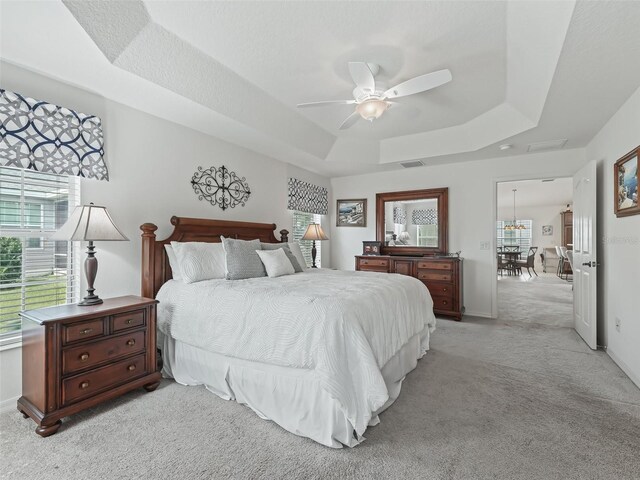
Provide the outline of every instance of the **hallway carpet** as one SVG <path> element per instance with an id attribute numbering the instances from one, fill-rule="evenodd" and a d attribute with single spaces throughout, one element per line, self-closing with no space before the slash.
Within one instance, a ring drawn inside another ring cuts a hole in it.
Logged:
<path id="1" fill-rule="evenodd" d="M 571 329 L 512 322 L 499 322 L 467 317 L 463 323 L 440 320 L 429 352 L 406 379 L 399 400 L 381 416 L 381 424 L 366 431 L 367 441 L 353 449 L 333 450 L 287 432 L 235 402 L 224 401 L 200 387 L 185 387 L 165 380 L 155 393 L 133 392 L 117 400 L 65 420 L 57 435 L 44 439 L 34 433 L 35 424 L 15 411 L 0 415 L 0 477 L 14 479 L 326 479 L 601 479 L 640 479 L 640 391 L 603 352 L 591 352 Z"/>

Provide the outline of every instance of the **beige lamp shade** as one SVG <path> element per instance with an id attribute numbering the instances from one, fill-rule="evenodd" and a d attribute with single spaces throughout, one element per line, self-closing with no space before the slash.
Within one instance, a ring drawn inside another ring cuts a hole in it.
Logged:
<path id="1" fill-rule="evenodd" d="M 54 240 L 83 241 L 126 241 L 130 240 L 116 227 L 105 207 L 90 204 L 77 207 L 66 222 L 50 239 Z"/>
<path id="2" fill-rule="evenodd" d="M 307 228 L 301 240 L 327 240 L 329 239 L 319 224 L 314 223 L 310 223 Z"/>

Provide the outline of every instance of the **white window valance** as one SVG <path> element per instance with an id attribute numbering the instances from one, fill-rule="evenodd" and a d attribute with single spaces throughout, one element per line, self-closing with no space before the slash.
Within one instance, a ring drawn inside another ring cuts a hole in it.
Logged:
<path id="1" fill-rule="evenodd" d="M 412 223 L 415 225 L 437 225 L 438 221 L 438 213 L 436 209 L 417 209 L 412 211 Z"/>
<path id="2" fill-rule="evenodd" d="M 296 211 L 321 215 L 328 215 L 328 192 L 326 188 L 319 186 L 293 178 L 289 178 L 288 185 L 288 209 Z"/>
<path id="3" fill-rule="evenodd" d="M 108 180 L 108 172 L 104 159 L 103 131 L 100 118 L 76 112 L 67 108 L 26 97 L 0 88 L 0 165 L 4 166 L 57 174 L 63 174 L 103 180 Z"/>

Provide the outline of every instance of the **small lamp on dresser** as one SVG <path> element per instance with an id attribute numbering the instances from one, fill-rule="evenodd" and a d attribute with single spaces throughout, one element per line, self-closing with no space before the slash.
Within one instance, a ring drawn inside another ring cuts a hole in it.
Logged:
<path id="1" fill-rule="evenodd" d="M 84 267 L 88 286 L 88 293 L 78 305 L 83 306 L 102 304 L 103 300 L 95 294 L 94 283 L 97 274 L 98 264 L 95 254 L 93 241 L 128 241 L 127 237 L 117 228 L 107 211 L 106 207 L 91 204 L 77 207 L 67 221 L 51 238 L 52 240 L 79 241 L 89 241 Z"/>
<path id="2" fill-rule="evenodd" d="M 319 224 L 315 223 L 310 223 L 307 228 L 301 240 L 312 240 L 312 268 L 317 268 L 316 263 L 316 258 L 317 252 L 315 244 L 316 241 L 327 240 L 329 239 Z"/>

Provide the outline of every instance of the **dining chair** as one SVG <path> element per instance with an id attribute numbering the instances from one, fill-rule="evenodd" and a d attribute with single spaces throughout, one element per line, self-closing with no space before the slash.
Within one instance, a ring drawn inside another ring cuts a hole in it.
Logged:
<path id="1" fill-rule="evenodd" d="M 559 259 L 556 271 L 556 275 L 560 277 L 562 268 L 563 258 L 560 246 L 555 246 L 556 253 Z"/>
<path id="2" fill-rule="evenodd" d="M 537 277 L 538 275 L 534 267 L 535 259 L 535 255 L 538 247 L 530 247 L 528 251 L 527 258 L 524 260 L 517 260 L 515 263 L 515 267 L 520 274 L 522 274 L 522 267 L 526 268 L 531 278 L 532 276 L 530 270 L 531 268 Z"/>
<path id="3" fill-rule="evenodd" d="M 573 251 L 569 250 L 568 249 L 566 253 L 567 257 L 567 260 L 569 264 L 572 274 L 573 272 Z M 567 282 L 568 280 L 568 274 L 567 276 Z M 572 285 L 572 289 L 573 291 L 573 287 Z"/>
<path id="4" fill-rule="evenodd" d="M 561 245 L 560 250 L 562 261 L 562 267 L 560 271 L 560 279 L 564 273 L 565 277 L 564 280 L 569 281 L 568 276 L 573 273 L 572 266 L 568 259 L 567 253 L 568 251 L 567 247 Z"/>

